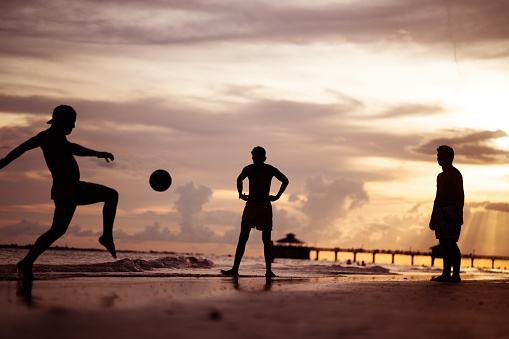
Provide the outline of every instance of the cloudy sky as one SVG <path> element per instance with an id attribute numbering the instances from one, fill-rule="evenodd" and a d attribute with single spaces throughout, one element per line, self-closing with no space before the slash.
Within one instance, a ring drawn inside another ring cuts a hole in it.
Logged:
<path id="1" fill-rule="evenodd" d="M 55 105 L 70 104 L 78 113 L 76 128 L 67 139 L 90 148 L 115 154 L 112 164 L 95 158 L 78 158 L 83 180 L 104 184 L 119 190 L 120 200 L 115 235 L 118 249 L 162 250 L 230 254 L 235 250 L 243 204 L 236 194 L 236 177 L 250 161 L 250 150 L 259 144 L 267 149 L 268 161 L 287 175 L 291 183 L 280 201 L 274 203 L 274 240 L 291 231 L 311 245 L 328 246 L 425 250 L 437 243 L 428 225 L 439 167 L 436 163 L 436 146 L 449 143 L 456 151 L 455 165 L 463 173 L 466 197 L 465 223 L 459 245 L 465 253 L 509 255 L 509 178 L 506 171 L 509 160 L 509 32 L 507 28 L 508 1 L 463 0 L 303 1 L 170 0 L 124 1 L 83 1 L 3 1 L 0 17 L 0 157 L 44 128 Z M 49 195 L 51 179 L 40 150 L 30 151 L 0 171 L 0 243 L 30 244 L 51 225 L 53 205 Z M 101 232 L 101 205 L 79 207 L 66 235 L 55 244 L 82 247 L 98 247 L 97 238 Z M 152 191 L 148 184 L 149 173 L 160 167 L 171 172 L 174 185 L 164 193 Z M 253 233 L 247 249 L 250 255 L 262 255 L 260 233 Z M 273 192 L 277 192 L 279 182 L 273 181 Z"/>

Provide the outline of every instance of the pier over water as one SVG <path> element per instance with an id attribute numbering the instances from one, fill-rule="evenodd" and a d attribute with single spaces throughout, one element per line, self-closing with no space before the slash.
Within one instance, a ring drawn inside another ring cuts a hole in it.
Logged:
<path id="1" fill-rule="evenodd" d="M 414 265 L 435 266 L 435 260 L 443 258 L 442 250 L 440 245 L 432 246 L 429 251 L 395 250 L 376 249 L 327 247 L 308 246 L 304 241 L 297 239 L 293 233 L 288 233 L 285 238 L 277 240 L 273 246 L 273 258 L 280 258 L 309 259 L 321 260 L 320 254 L 327 257 L 327 260 L 332 260 L 332 254 L 334 261 L 369 262 L 376 263 L 378 258 L 379 262 L 396 264 L 396 257 L 400 262 L 405 257 L 410 265 Z M 509 256 L 482 255 L 471 253 L 469 254 L 462 254 L 462 267 L 481 267 L 502 268 L 506 269 L 509 268 Z M 389 257 L 391 261 L 384 260 Z"/>
<path id="2" fill-rule="evenodd" d="M 429 258 L 429 265 L 434 267 L 436 258 L 440 258 L 444 257 L 437 251 L 432 250 L 426 252 L 420 251 L 388 250 L 381 250 L 377 249 L 373 250 L 360 248 L 341 248 L 337 247 L 333 248 L 317 247 L 309 247 L 310 251 L 310 260 L 313 253 L 315 260 L 320 260 L 320 252 L 332 252 L 334 255 L 334 261 L 338 261 L 338 253 L 352 253 L 352 262 L 357 262 L 359 254 L 370 254 L 372 263 L 376 263 L 376 259 L 377 255 L 382 254 L 391 255 L 391 263 L 394 264 L 396 256 L 405 256 L 410 258 L 411 265 L 415 265 L 415 258 L 420 257 Z M 509 256 L 503 256 L 481 255 L 471 253 L 469 254 L 462 254 L 462 259 L 468 260 L 469 264 L 468 267 L 475 267 L 476 260 L 487 260 L 491 261 L 491 268 L 496 268 L 495 261 L 505 261 L 504 266 L 509 268 Z M 465 266 L 464 261 L 462 260 L 462 266 Z"/>

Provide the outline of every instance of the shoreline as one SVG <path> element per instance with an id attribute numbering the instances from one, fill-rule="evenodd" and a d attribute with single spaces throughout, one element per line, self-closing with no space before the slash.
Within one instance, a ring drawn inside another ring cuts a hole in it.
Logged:
<path id="1" fill-rule="evenodd" d="M 177 256 L 151 260 L 123 258 L 118 260 L 87 264 L 34 264 L 34 271 L 36 280 L 46 280 L 120 278 L 225 278 L 219 271 L 229 268 L 229 263 L 222 262 L 217 264 L 205 258 Z M 421 280 L 426 281 L 441 274 L 443 269 L 436 267 L 421 267 L 389 264 L 385 265 L 354 265 L 335 263 L 328 264 L 315 262 L 311 262 L 307 265 L 290 265 L 290 262 L 273 265 L 273 269 L 277 276 L 275 280 L 282 279 L 321 279 L 338 278 L 352 280 L 381 280 L 385 279 L 394 280 L 402 279 L 409 280 Z M 461 268 L 461 276 L 463 280 L 500 280 L 509 279 L 509 272 L 504 270 L 473 268 Z M 263 265 L 254 261 L 240 271 L 240 278 L 263 278 L 265 274 Z M 15 264 L 2 264 L 0 268 L 0 281 L 20 281 L 20 276 Z"/>
<path id="2" fill-rule="evenodd" d="M 354 249 L 342 250 L 334 257 L 333 249 L 326 249 L 320 248 L 319 251 L 322 255 L 322 259 L 318 259 L 317 250 L 312 248 L 309 259 L 291 259 L 294 260 L 321 261 L 361 265 L 365 264 L 382 265 L 393 264 L 414 267 L 422 266 L 432 268 L 441 267 L 442 263 L 442 258 L 436 257 L 436 263 L 430 252 L 416 251 L 413 255 L 408 253 L 412 251 L 394 250 L 376 250 Z M 462 254 L 461 268 L 495 269 L 504 270 L 508 270 L 509 264 L 509 257 L 497 255 L 484 255 Z M 196 256 L 219 256 L 215 254 L 207 254 L 196 252 L 186 252 L 143 250 L 126 250 L 118 249 L 116 253 L 121 254 L 131 253 L 136 254 Z M 102 248 L 82 248 L 63 246 L 52 246 L 47 250 L 61 252 L 68 251 L 72 252 L 107 253 L 109 252 Z M 0 244 L 0 249 L 6 249 L 27 250 L 31 248 L 32 244 L 23 245 L 13 244 Z M 372 261 L 375 253 L 379 259 L 376 261 Z M 273 258 L 276 260 L 288 258 Z M 314 253 L 315 259 L 313 259 L 312 253 Z M 226 256 L 233 257 L 232 255 L 224 255 Z M 398 262 L 394 262 L 396 257 Z"/>

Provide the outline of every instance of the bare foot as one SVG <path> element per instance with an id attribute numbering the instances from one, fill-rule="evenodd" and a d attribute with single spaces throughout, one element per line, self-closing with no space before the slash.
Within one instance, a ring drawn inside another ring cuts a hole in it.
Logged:
<path id="1" fill-rule="evenodd" d="M 114 243 L 112 238 L 108 238 L 104 236 L 99 237 L 99 241 L 110 253 L 113 257 L 115 259 L 117 259 L 115 247 Z"/>
<path id="2" fill-rule="evenodd" d="M 437 277 L 432 278 L 430 281 L 437 282 L 450 282 L 450 276 L 444 275 L 443 274 Z"/>
<path id="3" fill-rule="evenodd" d="M 32 281 L 30 280 L 35 280 L 35 278 L 32 271 L 32 265 L 29 265 L 25 263 L 22 261 L 21 261 L 17 263 L 16 266 L 18 270 L 18 274 L 19 274 L 21 279 L 23 280 L 27 280 Z"/>
<path id="4" fill-rule="evenodd" d="M 268 278 L 279 277 L 271 271 L 272 272 L 267 272 L 265 276 L 266 277 Z"/>
<path id="5" fill-rule="evenodd" d="M 229 270 L 221 270 L 221 273 L 226 276 L 238 276 L 239 274 L 237 270 L 231 269 Z"/>
<path id="6" fill-rule="evenodd" d="M 458 273 L 458 275 L 453 274 L 450 279 L 449 282 L 454 283 L 460 283 L 461 281 L 461 279 Z"/>

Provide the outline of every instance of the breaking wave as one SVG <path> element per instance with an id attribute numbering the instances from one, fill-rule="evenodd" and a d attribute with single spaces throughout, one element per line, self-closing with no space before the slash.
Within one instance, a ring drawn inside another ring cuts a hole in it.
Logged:
<path id="1" fill-rule="evenodd" d="M 152 260 L 134 259 L 126 258 L 111 262 L 88 264 L 65 264 L 59 265 L 35 264 L 33 269 L 36 276 L 42 273 L 70 273 L 70 276 L 78 276 L 71 273 L 79 273 L 82 275 L 96 275 L 93 273 L 136 273 L 145 272 L 163 269 L 169 270 L 198 269 L 208 269 L 215 266 L 211 260 L 207 259 L 202 259 L 194 257 L 176 256 L 174 257 L 164 257 Z M 17 277 L 17 270 L 14 264 L 8 265 L 0 265 L 0 280 L 10 280 Z"/>

